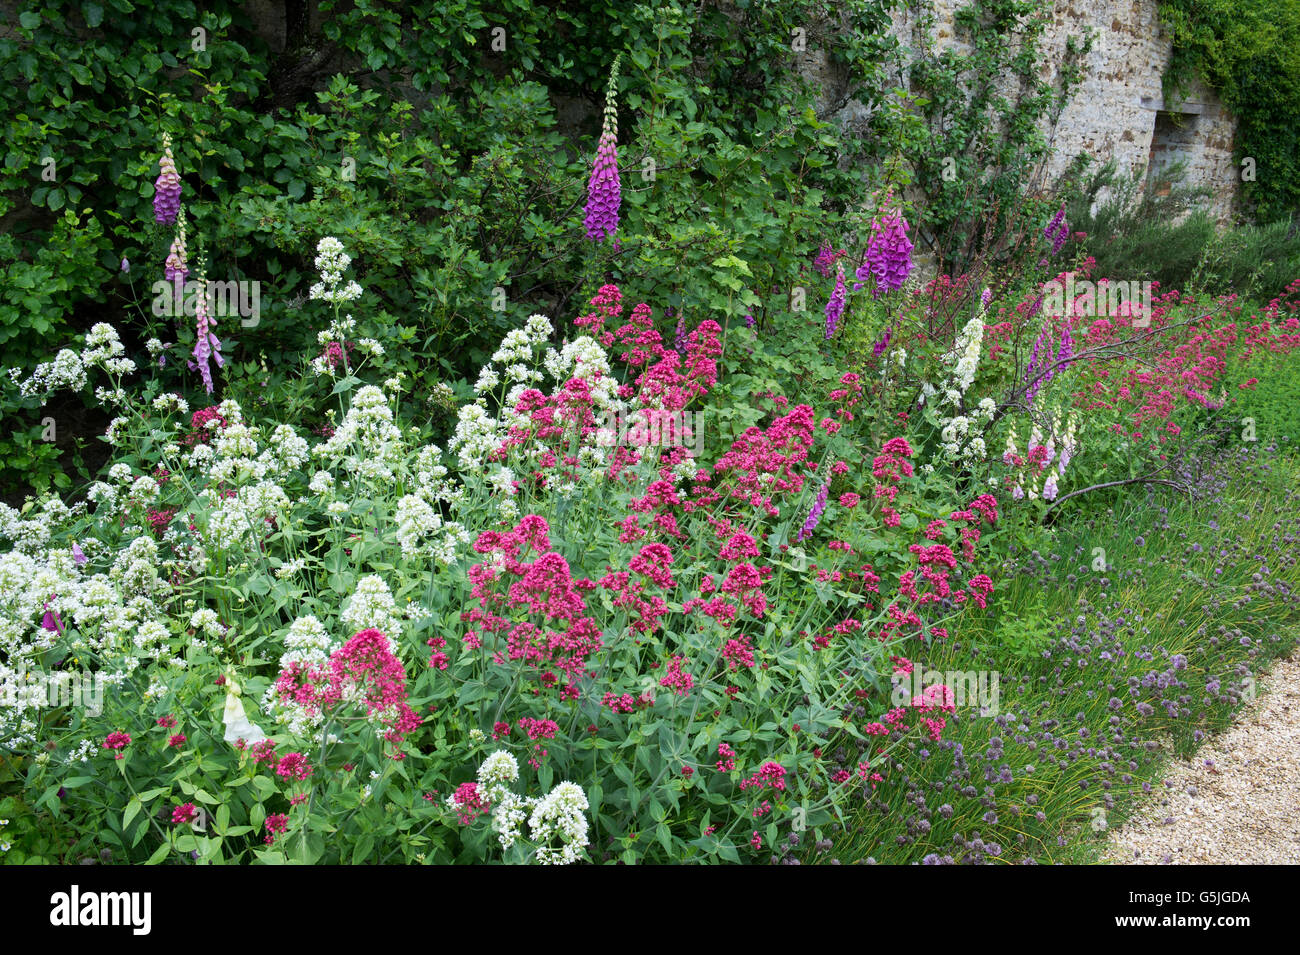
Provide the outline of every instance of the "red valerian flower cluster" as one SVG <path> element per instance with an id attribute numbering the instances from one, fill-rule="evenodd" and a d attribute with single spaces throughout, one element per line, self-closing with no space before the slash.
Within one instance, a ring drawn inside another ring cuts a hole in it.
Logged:
<path id="1" fill-rule="evenodd" d="M 365 706 L 367 716 L 385 727 L 384 739 L 398 745 L 421 724 L 421 719 L 408 704 L 405 667 L 392 652 L 388 637 L 378 630 L 368 629 L 358 632 L 330 656 L 328 671 L 298 662 L 291 663 L 279 674 L 273 690 L 281 703 L 298 707 L 311 717 L 330 713 L 343 704 L 358 702 Z M 277 772 L 301 779 L 311 770 L 299 754 L 289 754 L 277 766 Z M 400 759 L 404 756 L 398 752 L 393 758 Z"/>

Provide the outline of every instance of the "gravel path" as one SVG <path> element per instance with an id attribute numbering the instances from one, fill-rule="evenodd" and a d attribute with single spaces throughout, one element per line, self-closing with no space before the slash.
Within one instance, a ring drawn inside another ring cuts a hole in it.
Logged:
<path id="1" fill-rule="evenodd" d="M 1173 788 L 1163 788 L 1122 827 L 1109 832 L 1105 861 L 1126 864 L 1300 864 L 1300 774 L 1300 655 L 1290 659 L 1278 661 L 1261 682 L 1261 690 L 1254 702 L 1242 709 L 1230 729 L 1206 741 L 1192 761 L 1173 761 L 1168 776 Z"/>

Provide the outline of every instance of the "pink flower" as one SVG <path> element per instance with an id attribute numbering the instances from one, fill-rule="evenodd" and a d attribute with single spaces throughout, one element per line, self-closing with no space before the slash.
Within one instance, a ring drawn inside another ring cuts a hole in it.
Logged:
<path id="1" fill-rule="evenodd" d="M 278 760 L 275 766 L 275 771 L 278 775 L 287 779 L 303 781 L 308 778 L 314 771 L 307 761 L 305 756 L 301 753 L 293 752 L 285 755 Z"/>
<path id="2" fill-rule="evenodd" d="M 554 739 L 559 729 L 558 724 L 553 720 L 542 720 L 525 717 L 518 721 L 519 725 L 523 728 L 530 740 L 547 739 Z"/>
<path id="3" fill-rule="evenodd" d="M 660 679 L 659 684 L 670 689 L 678 696 L 687 694 L 693 687 L 694 683 L 693 676 L 682 669 L 683 664 L 689 662 L 683 657 L 675 655 L 671 659 L 668 666 L 666 675 Z"/>
<path id="4" fill-rule="evenodd" d="M 192 803 L 177 805 L 173 810 L 171 820 L 173 824 L 186 824 L 191 822 L 197 817 L 197 807 Z"/>
<path id="5" fill-rule="evenodd" d="M 718 772 L 732 772 L 735 768 L 735 752 L 727 743 L 720 743 L 718 747 L 718 753 L 721 758 L 717 761 L 716 766 Z"/>
<path id="6" fill-rule="evenodd" d="M 760 768 L 758 772 L 741 782 L 739 787 L 743 790 L 754 788 L 762 789 L 768 787 L 781 791 L 786 789 L 785 777 L 787 773 L 786 769 L 778 763 L 769 761 L 764 763 Z"/>
<path id="7" fill-rule="evenodd" d="M 168 738 L 168 743 L 169 747 L 178 747 L 182 745 L 186 742 L 187 738 L 184 734 L 176 734 Z"/>
<path id="8" fill-rule="evenodd" d="M 181 191 L 181 184 L 174 160 L 169 138 L 164 134 L 164 149 L 160 164 L 160 173 L 156 181 L 154 202 L 156 222 L 167 225 L 174 223 L 179 210 Z"/>
<path id="9" fill-rule="evenodd" d="M 287 830 L 288 818 L 287 814 L 273 814 L 267 816 L 264 822 L 264 827 L 266 831 L 264 842 L 269 845 L 275 841 L 275 837 Z"/>
<path id="10" fill-rule="evenodd" d="M 466 782 L 457 787 L 451 797 L 452 804 L 457 807 L 459 822 L 463 825 L 471 825 L 479 815 L 486 814 L 490 807 L 490 803 L 479 791 L 476 782 Z"/>

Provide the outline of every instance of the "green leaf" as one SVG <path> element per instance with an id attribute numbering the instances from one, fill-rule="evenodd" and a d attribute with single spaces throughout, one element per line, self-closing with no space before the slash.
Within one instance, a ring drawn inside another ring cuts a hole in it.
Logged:
<path id="1" fill-rule="evenodd" d="M 124 832 L 133 820 L 143 809 L 143 805 L 138 796 L 133 796 L 123 813 L 122 828 Z"/>
<path id="2" fill-rule="evenodd" d="M 169 843 L 162 843 L 144 864 L 149 865 L 156 865 L 162 863 L 168 856 L 172 848 Z"/>

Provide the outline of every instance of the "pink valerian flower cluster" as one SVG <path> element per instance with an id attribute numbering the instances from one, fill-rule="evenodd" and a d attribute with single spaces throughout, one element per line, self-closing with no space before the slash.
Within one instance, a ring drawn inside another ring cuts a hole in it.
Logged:
<path id="1" fill-rule="evenodd" d="M 520 726 L 533 743 L 533 752 L 528 761 L 533 768 L 540 768 L 539 759 L 548 755 L 548 751 L 544 747 L 541 741 L 555 738 L 559 730 L 559 726 L 554 720 L 546 719 L 537 719 L 526 717 L 518 721 Z"/>
<path id="2" fill-rule="evenodd" d="M 887 527 L 898 527 L 901 521 L 901 514 L 893 507 L 899 491 L 898 482 L 903 477 L 911 477 L 914 472 L 913 467 L 909 460 L 913 452 L 905 438 L 898 437 L 887 440 L 882 449 L 882 453 L 873 459 L 873 475 L 878 482 L 874 494 L 875 498 L 883 501 L 881 508 L 882 520 Z"/>
<path id="3" fill-rule="evenodd" d="M 847 250 L 842 248 L 834 251 L 830 242 L 824 242 L 813 265 L 824 277 L 829 278 L 831 274 L 831 267 L 836 264 L 837 260 L 847 255 Z"/>
<path id="4" fill-rule="evenodd" d="M 289 818 L 287 814 L 280 813 L 268 815 L 264 821 L 264 827 L 266 834 L 264 840 L 265 844 L 269 845 L 274 843 L 276 836 L 283 833 L 287 830 Z"/>
<path id="5" fill-rule="evenodd" d="M 443 651 L 447 644 L 447 639 L 440 637 L 434 637 L 425 642 L 434 651 L 431 656 L 428 665 L 431 669 L 446 670 L 449 665 L 450 660 L 449 655 Z"/>
<path id="6" fill-rule="evenodd" d="M 609 572 L 598 582 L 599 586 L 613 593 L 613 606 L 629 612 L 629 626 L 636 632 L 650 634 L 657 630 L 661 619 L 669 613 L 669 607 L 664 597 L 657 594 L 646 596 L 645 591 L 648 582 L 666 591 L 678 585 L 670 570 L 673 560 L 672 552 L 666 545 L 657 543 L 643 546 L 638 554 L 631 557 L 628 567 L 641 578 L 633 581 L 629 572 Z"/>
<path id="7" fill-rule="evenodd" d="M 181 443 L 189 447 L 197 443 L 208 443 L 211 438 L 212 429 L 209 424 L 216 421 L 216 427 L 223 429 L 229 425 L 219 412 L 216 405 L 194 411 L 191 417 L 191 431 L 181 438 Z"/>
<path id="8" fill-rule="evenodd" d="M 352 365 L 352 356 L 355 346 L 351 341 L 344 341 L 343 343 L 331 342 L 326 345 L 318 357 L 321 364 L 334 371 L 341 363 L 346 368 Z"/>
<path id="9" fill-rule="evenodd" d="M 703 491 L 691 508 L 710 507 L 724 496 L 744 502 L 769 517 L 777 517 L 780 513 L 773 500 L 776 495 L 798 493 L 805 483 L 804 468 L 814 443 L 815 421 L 813 410 L 809 405 L 799 405 L 786 415 L 776 418 L 764 431 L 755 426 L 747 429 L 718 460 L 713 472 L 720 485 L 713 492 Z"/>
<path id="10" fill-rule="evenodd" d="M 951 713 L 955 712 L 955 696 L 951 688 L 941 684 L 926 686 L 923 692 L 912 699 L 910 705 L 919 712 L 925 713 L 935 709 Z"/>
<path id="11" fill-rule="evenodd" d="M 863 625 L 861 621 L 855 618 L 847 618 L 837 623 L 821 634 L 814 638 L 813 647 L 815 652 L 827 649 L 836 637 L 846 636 L 862 629 Z"/>
<path id="12" fill-rule="evenodd" d="M 736 753 L 726 742 L 718 744 L 718 754 L 719 758 L 716 763 L 716 768 L 718 772 L 727 773 L 734 771 L 736 765 L 735 760 Z"/>
<path id="13" fill-rule="evenodd" d="M 523 660 L 529 667 L 542 671 L 559 670 L 567 679 L 560 693 L 562 699 L 576 698 L 578 681 L 588 672 L 587 661 L 602 648 L 602 632 L 588 613 L 578 583 L 572 579 L 567 561 L 559 552 L 551 550 L 548 523 L 538 515 L 527 515 L 509 532 L 485 531 L 473 544 L 475 551 L 491 558 L 469 569 L 473 595 L 480 605 L 461 614 L 462 621 L 471 625 L 463 637 L 466 647 L 475 650 L 495 634 L 498 640 L 493 659 L 500 666 L 508 660 Z M 531 551 L 540 556 L 526 564 L 520 558 Z"/>
<path id="14" fill-rule="evenodd" d="M 643 693 L 638 698 L 628 694 L 617 695 L 607 691 L 602 698 L 602 706 L 606 707 L 617 713 L 629 713 L 652 706 L 655 698 L 648 692 Z"/>
<path id="15" fill-rule="evenodd" d="M 762 764 L 758 771 L 740 783 L 740 790 L 771 788 L 778 791 L 784 791 L 786 787 L 785 779 L 787 771 L 783 766 L 775 762 L 769 761 Z"/>
<path id="16" fill-rule="evenodd" d="M 843 422 L 851 422 L 855 419 L 852 410 L 861 400 L 863 391 L 861 383 L 861 377 L 855 373 L 847 373 L 840 377 L 839 384 L 844 387 L 833 389 L 829 394 L 829 399 L 836 404 L 835 414 Z"/>
<path id="17" fill-rule="evenodd" d="M 451 796 L 450 801 L 457 811 L 458 819 L 461 825 L 470 825 L 481 815 L 485 814 L 490 810 L 491 803 L 479 789 L 477 782 L 466 782 L 458 786 Z"/>
<path id="18" fill-rule="evenodd" d="M 967 509 L 953 512 L 949 516 L 949 520 L 965 524 L 959 528 L 964 558 L 968 563 L 973 562 L 975 550 L 981 536 L 981 521 L 991 525 L 995 525 L 998 517 L 996 498 L 989 494 L 981 494 L 974 499 Z M 945 523 L 941 520 L 932 522 L 931 526 Z"/>
<path id="19" fill-rule="evenodd" d="M 276 774 L 290 780 L 305 781 L 314 771 L 303 754 L 294 752 L 285 755 L 276 762 L 275 769 Z"/>
<path id="20" fill-rule="evenodd" d="M 108 735 L 104 741 L 103 748 L 119 751 L 115 754 L 115 759 L 120 759 L 124 758 L 124 753 L 122 752 L 132 739 L 130 735 L 121 731 L 117 731 Z"/>
<path id="21" fill-rule="evenodd" d="M 398 745 L 421 724 L 421 720 L 407 702 L 406 669 L 391 651 L 389 638 L 378 630 L 369 629 L 358 632 L 331 655 L 328 671 L 295 661 L 280 673 L 274 686 L 275 695 L 282 704 L 298 708 L 313 718 L 333 711 L 342 704 L 360 703 L 365 706 L 367 717 L 385 727 L 384 739 Z M 289 765 L 294 773 L 300 773 L 305 763 L 292 760 Z M 396 753 L 393 758 L 404 759 L 404 754 Z"/>
<path id="22" fill-rule="evenodd" d="M 684 671 L 683 666 L 689 662 L 686 658 L 679 655 L 674 655 L 669 662 L 666 673 L 659 681 L 659 685 L 671 689 L 674 694 L 681 696 L 686 695 L 694 687 L 694 678 L 692 674 Z"/>
<path id="23" fill-rule="evenodd" d="M 171 816 L 171 820 L 174 825 L 189 824 L 197 817 L 198 811 L 194 803 L 186 803 L 175 806 Z"/>
<path id="24" fill-rule="evenodd" d="M 735 671 L 741 668 L 752 669 L 756 663 L 750 636 L 742 634 L 738 637 L 734 637 L 726 640 L 721 651 L 721 657 L 728 665 L 730 671 Z"/>

